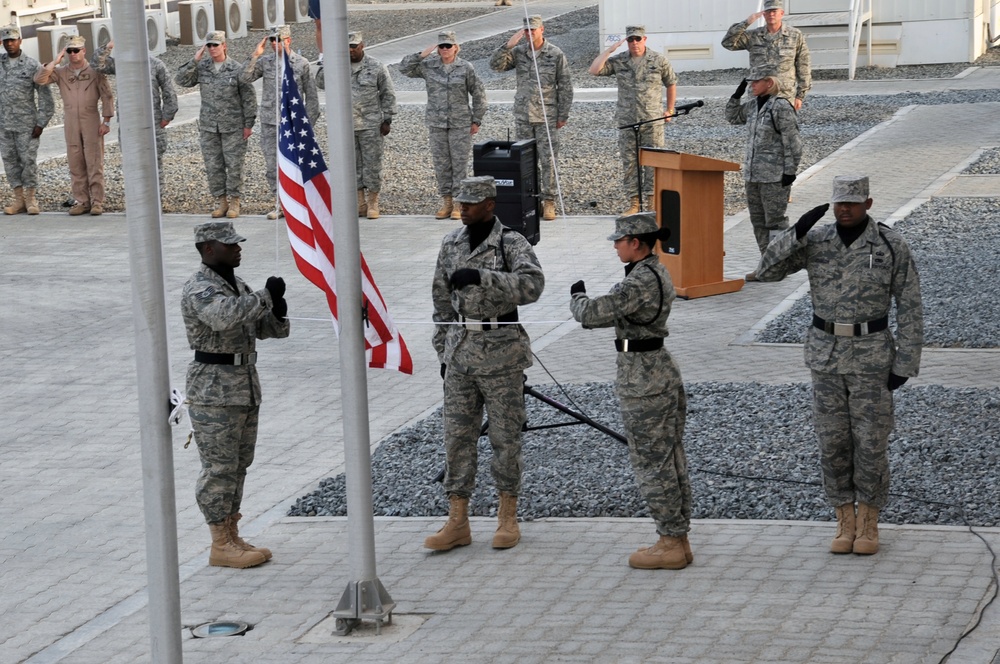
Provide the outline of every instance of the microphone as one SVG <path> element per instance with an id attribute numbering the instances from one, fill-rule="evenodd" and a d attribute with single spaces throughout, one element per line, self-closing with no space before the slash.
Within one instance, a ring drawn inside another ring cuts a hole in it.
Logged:
<path id="1" fill-rule="evenodd" d="M 699 100 L 694 102 L 689 103 L 675 106 L 675 112 L 676 114 L 689 112 L 691 109 L 704 106 L 704 100 Z"/>

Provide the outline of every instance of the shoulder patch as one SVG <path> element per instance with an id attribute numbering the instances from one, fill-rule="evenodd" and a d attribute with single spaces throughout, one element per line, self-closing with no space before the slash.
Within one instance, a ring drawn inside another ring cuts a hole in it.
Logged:
<path id="1" fill-rule="evenodd" d="M 200 300 L 205 300 L 217 293 L 215 287 L 210 285 L 207 288 L 196 295 L 196 298 Z"/>

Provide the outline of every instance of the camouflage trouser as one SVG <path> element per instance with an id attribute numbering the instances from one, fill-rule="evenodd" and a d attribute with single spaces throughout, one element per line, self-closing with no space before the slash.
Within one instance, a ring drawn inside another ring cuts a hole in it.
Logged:
<path id="1" fill-rule="evenodd" d="M 243 167 L 247 142 L 243 137 L 243 131 L 227 132 L 212 132 L 201 130 L 200 135 L 201 148 L 210 191 L 213 197 L 227 196 L 240 198 L 243 179 Z"/>
<path id="2" fill-rule="evenodd" d="M 635 133 L 631 129 L 619 131 L 618 145 L 621 157 L 623 169 L 623 188 L 628 198 L 640 195 L 637 184 L 638 164 L 636 150 Z M 639 135 L 639 147 L 664 147 L 664 129 L 662 121 L 645 125 L 640 128 Z M 646 165 L 642 170 L 642 196 L 652 196 L 654 191 L 654 168 Z"/>
<path id="3" fill-rule="evenodd" d="M 432 157 L 439 196 L 450 196 L 458 193 L 461 181 L 467 177 L 469 158 L 473 138 L 470 132 L 470 127 L 450 129 L 428 128 L 430 152 Z"/>
<path id="4" fill-rule="evenodd" d="M 159 126 L 159 121 L 154 121 L 157 161 L 158 178 L 161 194 L 161 198 L 165 187 L 165 183 L 162 159 L 167 147 L 167 142 L 166 129 Z M 118 128 L 118 137 L 119 147 L 122 143 L 121 136 L 121 127 L 119 123 Z"/>
<path id="5" fill-rule="evenodd" d="M 381 191 L 382 171 L 382 164 L 384 140 L 379 127 L 373 129 L 355 130 L 354 134 L 355 140 L 355 157 L 357 189 L 366 189 L 373 194 Z"/>
<path id="6" fill-rule="evenodd" d="M 0 152 L 9 186 L 13 189 L 18 187 L 37 188 L 37 153 L 40 141 L 31 137 L 31 130 L 24 131 L 0 131 Z"/>
<path id="7" fill-rule="evenodd" d="M 892 395 L 887 386 L 888 372 L 873 374 L 831 374 L 812 371 L 815 426 L 820 449 L 824 488 L 830 504 L 835 507 L 857 501 L 867 503 L 880 509 L 887 504 L 890 480 L 888 458 L 888 439 L 894 424 L 893 402 Z"/>
<path id="8" fill-rule="evenodd" d="M 443 420 L 447 464 L 444 485 L 447 493 L 470 498 L 475 487 L 478 454 L 477 445 L 481 430 L 484 405 L 489 422 L 488 434 L 493 453 L 491 472 L 497 490 L 515 495 L 520 493 L 523 464 L 521 449 L 522 427 L 526 420 L 523 392 L 523 372 L 519 370 L 513 373 L 478 376 L 447 371 L 444 382 Z"/>
<path id="9" fill-rule="evenodd" d="M 549 123 L 549 131 L 546 131 L 546 126 L 543 122 L 535 124 L 516 122 L 515 126 L 516 140 L 535 139 L 538 168 L 538 180 L 539 191 L 543 200 L 555 200 L 557 196 L 556 160 L 558 156 L 558 131 L 553 121 Z M 551 134 L 551 150 L 548 142 Z"/>
<path id="10" fill-rule="evenodd" d="M 260 123 L 260 143 L 265 163 L 265 175 L 272 197 L 277 193 L 277 168 L 276 164 L 277 156 L 277 126 L 265 123 Z"/>
<path id="11" fill-rule="evenodd" d="M 214 407 L 191 405 L 188 410 L 202 465 L 202 469 L 196 485 L 196 499 L 207 523 L 218 523 L 240 511 L 247 468 L 253 463 L 257 435 L 259 406 L 236 406 Z"/>
<path id="12" fill-rule="evenodd" d="M 682 438 L 686 419 L 686 395 L 682 384 L 671 381 L 662 394 L 639 397 L 619 397 L 622 416 L 629 447 L 630 460 L 642 495 L 646 501 L 660 536 L 681 537 L 689 531 L 692 505 L 691 490 Z"/>
<path id="13" fill-rule="evenodd" d="M 772 233 L 789 228 L 786 212 L 791 187 L 782 187 L 780 181 L 763 183 L 753 182 L 745 182 L 745 187 L 750 217 L 756 241 L 762 255 L 769 243 Z"/>

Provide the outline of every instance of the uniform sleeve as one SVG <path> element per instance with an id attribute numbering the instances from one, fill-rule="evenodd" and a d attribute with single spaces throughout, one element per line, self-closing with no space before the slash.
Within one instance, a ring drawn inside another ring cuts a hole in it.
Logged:
<path id="1" fill-rule="evenodd" d="M 157 61 L 156 72 L 156 76 L 159 83 L 162 96 L 162 104 L 161 115 L 162 119 L 169 122 L 173 120 L 177 113 L 179 108 L 177 95 L 168 71 L 165 65 L 161 62 Z"/>
<path id="2" fill-rule="evenodd" d="M 607 58 L 602 66 L 595 76 L 611 76 L 616 74 L 615 66 L 612 59 L 616 56 L 612 55 Z"/>
<path id="3" fill-rule="evenodd" d="M 393 83 L 387 69 L 384 65 L 380 65 L 378 81 L 379 101 L 380 108 L 382 113 L 383 121 L 390 120 L 396 113 L 396 100 Z"/>
<path id="4" fill-rule="evenodd" d="M 544 288 L 544 276 L 539 262 L 530 244 L 521 234 L 507 232 L 504 237 L 505 243 L 505 252 L 508 263 L 508 271 L 480 269 L 481 277 L 481 286 L 484 290 L 493 291 L 497 298 L 515 306 L 530 304 L 538 300 Z M 492 295 L 489 299 L 495 299 Z"/>
<path id="5" fill-rule="evenodd" d="M 560 53 L 556 74 L 557 84 L 557 122 L 564 122 L 568 121 L 573 99 L 574 91 L 568 61 L 564 53 Z"/>
<path id="6" fill-rule="evenodd" d="M 501 72 L 510 70 L 515 68 L 516 64 L 513 51 L 504 44 L 495 52 L 490 61 L 490 67 L 495 71 Z"/>
<path id="7" fill-rule="evenodd" d="M 36 84 L 45 86 L 58 81 L 58 74 L 55 69 L 50 71 L 44 66 L 40 66 L 36 72 L 33 79 Z"/>
<path id="8" fill-rule="evenodd" d="M 747 50 L 749 45 L 749 39 L 746 34 L 747 29 L 749 26 L 745 20 L 732 25 L 727 31 L 721 43 L 724 49 L 732 51 Z"/>
<path id="9" fill-rule="evenodd" d="M 116 75 L 115 59 L 109 54 L 106 45 L 98 49 L 91 61 L 91 67 L 96 71 L 107 76 Z"/>
<path id="10" fill-rule="evenodd" d="M 319 121 L 320 111 L 320 105 L 316 81 L 312 74 L 310 67 L 307 64 L 298 80 L 300 91 L 305 97 L 306 112 L 311 124 Z"/>
<path id="11" fill-rule="evenodd" d="M 782 143 L 784 160 L 783 169 L 784 174 L 793 175 L 797 173 L 802 154 L 802 145 L 799 131 L 797 115 L 790 103 L 785 103 L 786 100 L 780 99 L 775 102 L 774 110 L 778 111 L 776 120 L 779 130 Z"/>
<path id="12" fill-rule="evenodd" d="M 195 87 L 198 83 L 198 63 L 193 60 L 183 64 L 178 70 L 174 78 L 175 83 L 182 87 Z"/>
<path id="13" fill-rule="evenodd" d="M 424 73 L 422 64 L 423 60 L 418 52 L 404 57 L 399 64 L 399 70 L 401 74 L 410 78 L 424 78 Z"/>
<path id="14" fill-rule="evenodd" d="M 747 117 L 745 105 L 741 99 L 730 97 L 725 108 L 725 117 L 728 122 L 735 125 L 742 125 L 746 123 Z"/>
<path id="15" fill-rule="evenodd" d="M 891 292 L 896 304 L 896 319 L 897 323 L 896 338 L 897 350 L 892 370 L 897 376 L 914 377 L 918 375 L 923 343 L 922 301 L 918 274 L 908 245 L 902 242 L 895 246 L 897 263 L 894 270 Z"/>
<path id="16" fill-rule="evenodd" d="M 669 87 L 678 83 L 678 77 L 669 61 L 664 58 L 663 65 L 663 70 L 661 76 L 661 80 L 664 86 L 665 87 Z"/>
<path id="17" fill-rule="evenodd" d="M 110 83 L 107 77 L 102 74 L 98 73 L 98 87 L 101 104 L 102 117 L 113 117 L 115 113 L 114 99 Z"/>
<path id="18" fill-rule="evenodd" d="M 242 105 L 243 125 L 246 129 L 252 128 L 255 122 L 258 108 L 256 94 L 255 90 L 252 84 L 242 80 L 238 80 L 238 87 Z"/>
<path id="19" fill-rule="evenodd" d="M 36 82 L 34 85 L 37 98 L 37 106 L 36 125 L 45 128 L 54 114 L 55 108 L 55 104 L 53 94 L 51 88 L 45 85 L 42 85 Z"/>
<path id="20" fill-rule="evenodd" d="M 273 318 L 271 311 L 272 303 L 269 292 L 265 289 L 241 296 L 229 295 L 218 290 L 210 283 L 200 283 L 189 292 L 185 292 L 185 298 L 196 319 L 215 332 L 221 332 L 235 328 L 249 322 L 255 323 L 266 317 Z"/>
<path id="21" fill-rule="evenodd" d="M 435 323 L 449 323 L 458 321 L 458 315 L 451 303 L 448 281 L 450 276 L 445 267 L 446 254 L 443 244 L 436 263 L 432 284 L 433 319 Z M 443 362 L 446 335 L 449 326 L 440 324 L 435 326 L 432 342 L 440 363 Z"/>
<path id="22" fill-rule="evenodd" d="M 571 311 L 575 319 L 585 328 L 593 328 L 610 327 L 614 325 L 616 320 L 634 313 L 643 306 L 642 284 L 635 279 L 626 279 L 611 290 L 608 294 L 592 298 L 588 297 L 585 293 L 576 293 L 572 295 L 570 305 Z"/>
<path id="23" fill-rule="evenodd" d="M 488 108 L 488 104 L 485 86 L 472 65 L 470 63 L 467 68 L 467 88 L 472 101 L 472 122 L 481 125 L 486 112 Z"/>
<path id="24" fill-rule="evenodd" d="M 811 88 L 811 55 L 805 38 L 800 32 L 799 41 L 796 52 L 795 65 L 797 86 L 797 90 L 795 95 L 797 99 L 803 99 Z"/>
<path id="25" fill-rule="evenodd" d="M 776 236 L 768 245 L 760 260 L 758 267 L 756 271 L 758 280 L 764 282 L 773 282 L 782 280 L 788 275 L 797 272 L 806 267 L 808 234 L 800 240 L 797 237 L 794 225 Z"/>
<path id="26" fill-rule="evenodd" d="M 240 75 L 240 81 L 251 83 L 259 79 L 263 76 L 263 63 L 259 57 L 251 55 L 245 64 Z"/>
<path id="27" fill-rule="evenodd" d="M 288 338 L 290 331 L 290 323 L 287 317 L 283 320 L 279 320 L 272 314 L 265 316 L 258 320 L 256 327 L 256 336 L 258 339 L 279 338 Z"/>

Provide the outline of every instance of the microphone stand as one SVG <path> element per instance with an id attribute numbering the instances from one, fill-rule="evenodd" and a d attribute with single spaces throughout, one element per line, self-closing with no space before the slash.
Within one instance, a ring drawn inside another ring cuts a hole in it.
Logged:
<path id="1" fill-rule="evenodd" d="M 689 107 L 678 110 L 676 108 L 674 114 L 654 118 L 630 124 L 623 125 L 618 127 L 619 130 L 630 129 L 633 131 L 634 137 L 636 168 L 637 172 L 637 194 L 639 201 L 639 210 L 643 211 L 643 201 L 642 190 L 643 180 L 642 167 L 639 162 L 640 154 L 640 128 L 645 125 L 651 123 L 664 121 L 676 117 L 689 114 L 692 107 Z"/>

